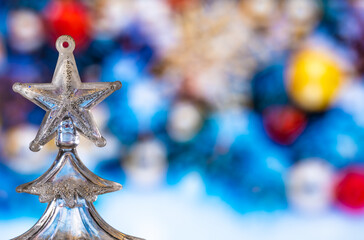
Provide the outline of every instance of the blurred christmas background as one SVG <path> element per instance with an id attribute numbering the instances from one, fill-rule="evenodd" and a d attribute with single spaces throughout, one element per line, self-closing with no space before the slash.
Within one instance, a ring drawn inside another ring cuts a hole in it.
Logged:
<path id="1" fill-rule="evenodd" d="M 15 237 L 31 227 L 42 214 L 47 204 L 39 204 L 37 196 L 15 193 L 16 186 L 36 178 L 50 166 L 57 152 L 54 142 L 49 143 L 38 153 L 31 152 L 27 147 L 35 136 L 45 112 L 11 90 L 13 82 L 39 83 L 51 81 L 58 54 L 54 46 L 55 39 L 62 34 L 71 35 L 77 43 L 75 55 L 82 82 L 121 80 L 123 88 L 93 110 L 96 121 L 109 144 L 101 150 L 82 137 L 79 149 L 80 157 L 90 169 L 100 176 L 124 184 L 122 191 L 99 197 L 95 206 L 105 220 L 119 230 L 151 240 L 213 239 L 286 240 L 324 240 L 363 239 L 364 205 L 364 1 L 352 0 L 110 0 L 78 1 L 74 0 L 1 0 L 0 5 L 0 178 L 0 239 Z"/>

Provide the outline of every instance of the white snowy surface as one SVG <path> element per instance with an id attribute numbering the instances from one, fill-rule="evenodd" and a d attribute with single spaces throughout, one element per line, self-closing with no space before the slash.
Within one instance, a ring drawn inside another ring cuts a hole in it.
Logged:
<path id="1" fill-rule="evenodd" d="M 96 207 L 103 218 L 111 225 L 122 232 L 152 240 L 183 240 L 187 239 L 196 240 L 293 240 L 364 240 L 364 216 L 352 216 L 338 212 L 330 212 L 316 216 L 305 216 L 286 211 L 271 213 L 252 213 L 243 215 L 236 212 L 218 198 L 205 195 L 202 181 L 198 174 L 191 174 L 175 188 L 167 187 L 148 191 L 134 190 L 132 186 L 125 185 L 123 191 L 100 196 Z M 1 239 L 9 239 L 22 233 L 31 227 L 38 219 L 26 218 L 7 221 L 0 221 L 0 227 Z"/>

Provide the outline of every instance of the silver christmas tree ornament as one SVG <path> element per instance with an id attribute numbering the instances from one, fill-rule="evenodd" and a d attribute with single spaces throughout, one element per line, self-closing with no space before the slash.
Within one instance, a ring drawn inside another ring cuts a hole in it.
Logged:
<path id="1" fill-rule="evenodd" d="M 91 83 L 82 83 L 79 76 L 73 54 L 75 43 L 72 37 L 64 35 L 57 39 L 56 46 L 59 56 L 53 78 L 51 83 L 39 84 L 15 83 L 12 89 L 47 111 L 37 134 L 30 146 L 31 151 L 39 151 L 41 147 L 55 137 L 59 152 L 53 164 L 48 171 L 35 180 L 17 187 L 16 191 L 38 195 L 41 202 L 47 202 L 48 206 L 42 217 L 32 228 L 14 240 L 27 239 L 47 240 L 51 239 L 74 240 L 98 239 L 103 240 L 119 239 L 124 240 L 140 240 L 140 238 L 133 237 L 119 232 L 106 223 L 98 214 L 93 204 L 98 195 L 119 190 L 123 187 L 120 184 L 103 179 L 94 174 L 82 163 L 77 154 L 76 149 L 79 142 L 78 132 L 80 133 L 100 147 L 106 146 L 106 142 L 95 123 L 89 110 L 115 91 L 121 88 L 121 82 Z"/>

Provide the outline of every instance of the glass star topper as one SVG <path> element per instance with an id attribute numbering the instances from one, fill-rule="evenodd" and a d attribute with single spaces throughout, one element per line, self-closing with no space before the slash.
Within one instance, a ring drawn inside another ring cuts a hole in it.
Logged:
<path id="1" fill-rule="evenodd" d="M 106 145 L 106 140 L 101 134 L 89 110 L 102 101 L 115 91 L 121 88 L 121 82 L 104 82 L 82 83 L 80 79 L 73 53 L 75 47 L 75 43 L 72 37 L 65 35 L 57 39 L 56 45 L 59 55 L 53 78 L 51 83 L 14 83 L 13 90 L 17 92 L 46 111 L 45 115 L 35 139 L 30 144 L 30 149 L 35 152 L 40 150 L 45 144 L 55 137 L 59 124 L 66 118 L 72 119 L 74 125 L 79 132 L 94 143 L 97 147 L 102 147 Z"/>

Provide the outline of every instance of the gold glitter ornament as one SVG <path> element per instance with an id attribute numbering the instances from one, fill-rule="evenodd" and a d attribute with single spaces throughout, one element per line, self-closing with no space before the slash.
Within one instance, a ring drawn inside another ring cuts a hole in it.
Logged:
<path id="1" fill-rule="evenodd" d="M 164 68 L 167 69 L 169 74 L 173 73 L 180 78 L 183 82 L 182 86 L 189 86 L 181 90 L 187 95 L 205 102 L 214 107 L 230 104 L 232 102 L 241 104 L 243 101 L 245 93 L 238 92 L 236 86 L 242 86 L 250 76 L 256 65 L 250 50 L 248 46 L 251 41 L 251 32 L 249 28 L 245 26 L 240 14 L 236 7 L 236 4 L 228 1 L 216 1 L 207 6 L 200 4 L 196 4 L 187 11 L 184 11 L 177 16 L 175 20 L 178 28 L 179 38 L 175 46 L 164 59 Z"/>

